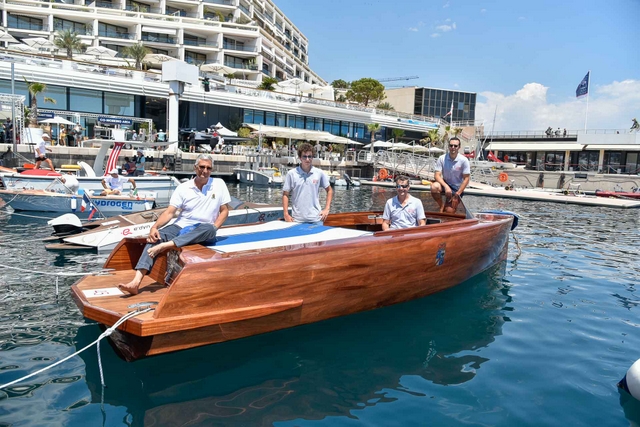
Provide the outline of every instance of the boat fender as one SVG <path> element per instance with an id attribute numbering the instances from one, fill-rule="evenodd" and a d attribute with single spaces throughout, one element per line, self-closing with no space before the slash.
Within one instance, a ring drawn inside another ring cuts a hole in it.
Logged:
<path id="1" fill-rule="evenodd" d="M 77 202 L 75 194 L 71 199 L 71 208 L 72 212 L 75 212 L 77 208 Z"/>
<path id="2" fill-rule="evenodd" d="M 380 180 L 384 180 L 388 178 L 389 176 L 387 169 L 383 168 L 379 170 L 378 175 L 378 176 Z"/>
<path id="3" fill-rule="evenodd" d="M 640 359 L 638 359 L 628 370 L 626 374 L 622 379 L 617 385 L 623 389 L 636 399 L 640 401 Z"/>
<path id="4" fill-rule="evenodd" d="M 500 182 L 507 182 L 508 180 L 508 174 L 504 172 L 501 172 L 498 177 Z"/>
<path id="5" fill-rule="evenodd" d="M 80 219 L 74 214 L 69 213 L 56 217 L 46 223 L 50 226 L 65 225 L 72 225 L 82 229 L 82 223 Z"/>
<path id="6" fill-rule="evenodd" d="M 495 214 L 502 215 L 509 215 L 513 216 L 513 222 L 510 230 L 514 230 L 518 225 L 519 221 L 519 217 L 516 213 L 508 211 L 496 210 L 489 210 L 480 212 L 481 213 Z"/>

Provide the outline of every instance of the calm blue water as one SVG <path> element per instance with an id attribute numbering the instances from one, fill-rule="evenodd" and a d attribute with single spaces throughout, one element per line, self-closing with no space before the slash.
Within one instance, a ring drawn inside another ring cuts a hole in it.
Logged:
<path id="1" fill-rule="evenodd" d="M 615 385 L 640 354 L 640 293 L 638 289 L 640 212 L 531 202 L 468 197 L 464 199 L 475 210 L 493 208 L 512 210 L 522 215 L 516 234 L 522 251 L 520 256 L 512 238 L 508 261 L 493 270 L 445 292 L 400 305 L 259 336 L 128 363 L 118 359 L 105 341 L 101 351 L 107 389 L 101 388 L 95 347 L 55 368 L 0 393 L 0 425 L 132 426 L 440 426 L 464 424 L 478 426 L 621 425 L 640 422 L 640 403 L 619 392 Z M 55 279 L 36 272 L 87 272 L 99 269 L 106 257 L 93 254 L 46 252 L 38 240 L 49 233 L 45 219 L 0 215 L 0 264 L 23 268 L 26 272 L 0 268 L 0 385 L 57 361 L 98 338 L 98 326 L 82 318 L 68 292 L 75 278 L 61 278 L 59 297 L 55 297 Z M 375 189 L 337 190 L 333 211 L 381 208 L 388 193 Z M 280 203 L 280 190 L 231 186 L 233 196 L 250 201 Z"/>

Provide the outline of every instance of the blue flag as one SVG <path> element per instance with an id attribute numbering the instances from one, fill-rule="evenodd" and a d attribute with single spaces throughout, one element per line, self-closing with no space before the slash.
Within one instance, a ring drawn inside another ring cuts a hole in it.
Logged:
<path id="1" fill-rule="evenodd" d="M 588 94 L 589 84 L 589 76 L 590 72 L 588 72 L 582 80 L 578 86 L 576 90 L 576 97 L 580 97 Z"/>

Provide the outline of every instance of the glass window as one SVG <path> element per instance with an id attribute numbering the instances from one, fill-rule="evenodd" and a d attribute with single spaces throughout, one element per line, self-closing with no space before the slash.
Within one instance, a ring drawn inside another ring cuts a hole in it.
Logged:
<path id="1" fill-rule="evenodd" d="M 277 113 L 276 118 L 276 126 L 286 127 L 286 114 L 282 113 Z"/>
<path id="2" fill-rule="evenodd" d="M 314 130 L 322 131 L 323 127 L 323 120 L 318 118 L 316 119 L 315 120 L 315 125 Z"/>
<path id="3" fill-rule="evenodd" d="M 43 21 L 40 19 L 23 16 L 8 14 L 7 19 L 8 27 L 14 28 L 39 31 L 43 30 Z"/>
<path id="4" fill-rule="evenodd" d="M 266 125 L 273 126 L 275 126 L 276 115 L 275 112 L 266 112 Z"/>
<path id="5" fill-rule="evenodd" d="M 349 133 L 349 123 L 347 122 L 342 122 L 341 125 L 340 132 L 340 136 L 342 136 L 346 137 Z"/>
<path id="6" fill-rule="evenodd" d="M 293 127 L 300 129 L 304 129 L 304 117 L 302 116 L 295 116 L 295 126 Z"/>
<path id="7" fill-rule="evenodd" d="M 70 30 L 79 34 L 82 35 L 88 34 L 87 30 L 87 26 L 85 24 L 59 18 L 54 18 L 54 31 L 66 30 Z"/>
<path id="8" fill-rule="evenodd" d="M 102 91 L 74 88 L 69 88 L 70 94 L 70 102 L 69 109 L 75 111 L 97 113 L 102 113 Z"/>
<path id="9" fill-rule="evenodd" d="M 47 88 L 45 92 L 38 95 L 37 97 L 38 107 L 40 108 L 62 110 L 67 110 L 67 98 L 66 87 L 57 86 L 53 86 L 47 85 Z M 53 99 L 56 103 L 45 102 L 44 98 L 49 98 Z"/>
<path id="10" fill-rule="evenodd" d="M 116 93 L 104 92 L 104 104 L 103 113 L 109 114 L 127 116 L 134 116 L 135 114 L 134 108 L 135 104 L 134 95 Z"/>
<path id="11" fill-rule="evenodd" d="M 245 109 L 244 112 L 244 122 L 247 123 L 251 124 L 254 123 L 254 117 L 253 110 L 251 109 Z"/>
<path id="12" fill-rule="evenodd" d="M 307 116 L 306 121 L 305 129 L 310 130 L 314 130 L 315 126 L 315 119 L 312 117 L 308 117 Z"/>
<path id="13" fill-rule="evenodd" d="M 21 95 L 25 96 L 25 105 L 28 105 L 29 103 L 30 96 L 29 96 L 26 83 L 23 81 L 14 80 L 14 93 L 17 95 Z M 0 80 L 0 93 L 11 94 L 11 80 Z"/>

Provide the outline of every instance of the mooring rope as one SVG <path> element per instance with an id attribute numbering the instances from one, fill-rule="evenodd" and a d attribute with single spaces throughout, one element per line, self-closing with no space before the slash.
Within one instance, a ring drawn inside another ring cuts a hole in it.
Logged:
<path id="1" fill-rule="evenodd" d="M 98 357 L 101 381 L 101 386 L 105 386 L 99 349 L 99 342 L 110 335 L 123 323 L 128 319 L 153 310 L 155 309 L 150 307 L 143 310 L 130 312 L 121 317 L 114 325 L 104 331 L 97 339 L 80 350 L 60 360 L 37 371 L 15 380 L 0 386 L 0 389 L 3 389 L 25 380 L 48 370 L 62 363 L 83 352 L 95 344 L 97 345 L 98 351 Z"/>

